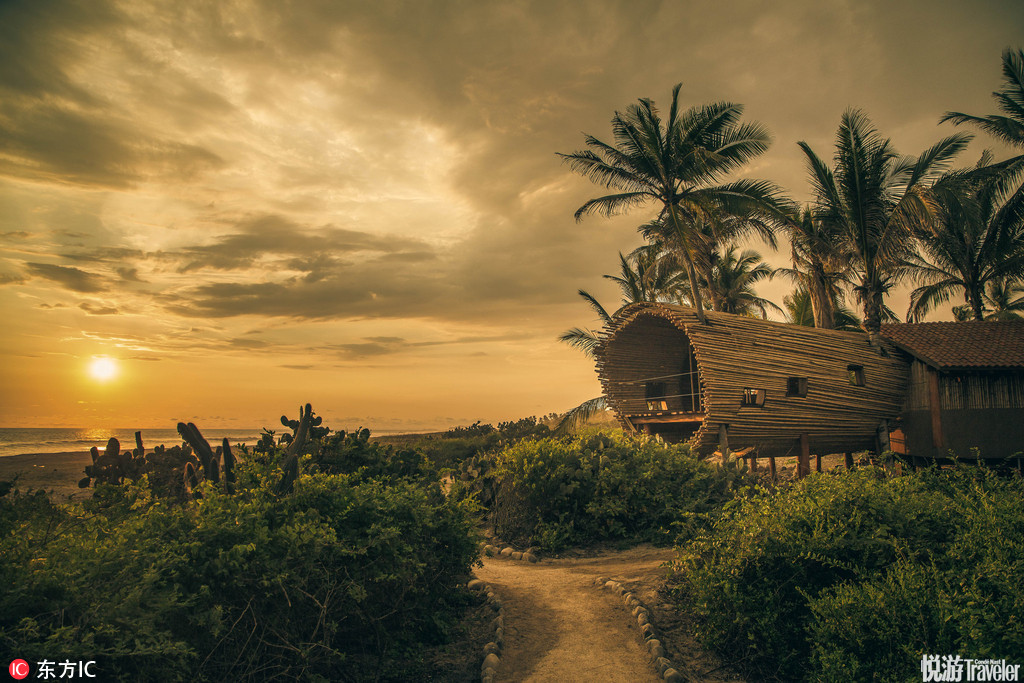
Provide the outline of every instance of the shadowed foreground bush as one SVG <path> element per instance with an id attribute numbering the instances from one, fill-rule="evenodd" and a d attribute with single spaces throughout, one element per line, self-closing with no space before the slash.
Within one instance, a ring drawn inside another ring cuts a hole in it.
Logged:
<path id="1" fill-rule="evenodd" d="M 697 533 L 681 545 L 675 567 L 679 583 L 676 596 L 681 606 L 697 613 L 700 639 L 756 675 L 787 680 L 919 680 L 922 654 L 956 654 L 975 659 L 1024 660 L 1024 602 L 1018 581 L 1024 572 L 1024 486 L 1020 479 L 1001 479 L 986 470 L 967 468 L 954 471 L 930 471 L 889 479 L 867 468 L 834 476 L 814 476 L 776 494 L 767 493 L 730 504 L 710 530 Z"/>
<path id="2" fill-rule="evenodd" d="M 743 479 L 735 469 L 720 469 L 691 456 L 686 445 L 668 445 L 643 437 L 597 435 L 583 438 L 551 438 L 515 443 L 497 454 L 489 471 L 496 488 L 491 513 L 496 533 L 504 539 L 542 546 L 550 550 L 602 541 L 636 541 L 671 542 L 674 528 L 731 497 L 736 486 Z"/>
<path id="3" fill-rule="evenodd" d="M 0 648 L 32 662 L 56 658 L 95 659 L 103 679 L 114 680 L 369 680 L 402 676 L 390 668 L 396 658 L 414 656 L 418 646 L 443 638 L 466 594 L 458 589 L 478 551 L 468 504 L 447 500 L 437 485 L 411 479 L 361 478 L 354 474 L 315 474 L 299 477 L 293 493 L 279 497 L 272 492 L 280 471 L 269 462 L 249 468 L 237 495 L 227 495 L 206 483 L 199 499 L 185 504 L 152 499 L 145 485 L 98 488 L 93 501 L 83 506 L 54 507 L 43 495 L 9 495 L 0 502 Z"/>

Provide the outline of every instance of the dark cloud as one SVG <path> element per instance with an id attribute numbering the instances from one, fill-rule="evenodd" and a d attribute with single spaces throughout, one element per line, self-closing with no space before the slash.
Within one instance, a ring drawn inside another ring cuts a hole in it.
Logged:
<path id="1" fill-rule="evenodd" d="M 0 233 L 0 239 L 8 240 L 13 241 L 20 241 L 28 239 L 30 237 L 30 233 L 23 231 L 12 231 L 8 232 Z"/>
<path id="2" fill-rule="evenodd" d="M 409 252 L 417 254 L 427 253 L 425 243 L 415 240 L 334 227 L 329 225 L 320 227 L 302 226 L 280 215 L 265 215 L 248 219 L 238 225 L 238 231 L 218 238 L 213 244 L 185 248 L 180 257 L 186 262 L 178 268 L 183 273 L 204 269 L 232 270 L 252 267 L 264 259 L 279 259 L 290 257 L 286 262 L 288 268 L 309 272 L 317 281 L 322 273 L 335 269 L 343 256 L 374 254 L 387 255 L 400 255 Z M 413 260 L 425 260 L 420 256 Z"/>
<path id="3" fill-rule="evenodd" d="M 80 184 L 123 188 L 148 179 L 186 180 L 203 171 L 223 166 L 222 158 L 201 146 L 148 132 L 144 122 L 131 119 L 102 92 L 79 83 L 74 75 L 77 66 L 102 51 L 116 57 L 125 41 L 130 22 L 112 3 L 100 1 L 83 5 L 52 0 L 13 0 L 0 4 L 0 175 L 50 182 Z M 145 82 L 152 88 L 167 88 L 166 79 L 158 86 L 152 75 Z"/>
<path id="4" fill-rule="evenodd" d="M 138 269 L 134 267 L 120 267 L 115 270 L 122 280 L 129 282 L 144 282 L 139 278 Z"/>
<path id="5" fill-rule="evenodd" d="M 0 285 L 15 284 L 20 284 L 26 281 L 26 279 L 23 275 L 11 273 L 0 273 Z"/>
<path id="6" fill-rule="evenodd" d="M 50 264 L 36 263 L 26 263 L 31 274 L 53 282 L 66 289 L 82 293 L 93 293 L 105 291 L 107 287 L 103 279 L 98 275 L 77 268 Z"/>
<path id="7" fill-rule="evenodd" d="M 0 174 L 45 181 L 125 188 L 146 179 L 187 180 L 205 170 L 220 166 L 224 163 L 217 155 L 196 145 L 147 137 L 126 123 L 111 120 L 108 113 L 102 111 L 90 114 L 46 104 L 0 104 Z"/>
<path id="8" fill-rule="evenodd" d="M 96 305 L 89 302 L 81 302 L 77 307 L 90 315 L 117 315 L 119 312 L 117 307 Z"/>

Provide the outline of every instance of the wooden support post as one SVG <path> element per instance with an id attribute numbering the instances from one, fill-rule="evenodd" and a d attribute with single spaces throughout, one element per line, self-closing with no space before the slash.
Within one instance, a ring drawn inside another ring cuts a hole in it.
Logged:
<path id="1" fill-rule="evenodd" d="M 774 481 L 776 478 L 776 463 L 775 456 L 773 455 L 769 457 L 770 476 Z"/>
<path id="2" fill-rule="evenodd" d="M 798 479 L 807 476 L 810 472 L 810 455 L 809 438 L 806 433 L 801 433 L 800 438 L 800 452 L 798 457 L 797 472 Z"/>
<path id="3" fill-rule="evenodd" d="M 822 457 L 820 454 L 816 454 L 816 463 L 815 470 L 820 473 L 822 470 Z"/>
<path id="4" fill-rule="evenodd" d="M 750 468 L 752 472 L 757 472 L 757 459 L 756 450 L 751 450 L 750 455 Z"/>
<path id="5" fill-rule="evenodd" d="M 941 456 L 944 446 L 941 421 L 941 410 L 939 394 L 939 379 L 938 372 L 932 369 L 928 369 L 928 376 L 929 406 L 930 411 L 933 446 L 935 447 L 937 456 Z"/>
<path id="6" fill-rule="evenodd" d="M 853 456 L 852 452 L 845 452 L 845 466 L 847 470 L 852 469 L 854 465 Z"/>
<path id="7" fill-rule="evenodd" d="M 721 453 L 721 462 L 723 466 L 728 462 L 729 456 L 729 446 L 727 425 L 721 424 L 719 427 L 719 446 Z"/>

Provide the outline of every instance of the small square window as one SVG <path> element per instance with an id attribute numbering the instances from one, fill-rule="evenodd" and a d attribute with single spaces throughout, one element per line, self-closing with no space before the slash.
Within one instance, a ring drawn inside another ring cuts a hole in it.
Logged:
<path id="1" fill-rule="evenodd" d="M 786 395 L 790 397 L 807 397 L 807 391 L 808 381 L 806 377 L 789 377 L 787 381 L 787 390 Z"/>
<path id="2" fill-rule="evenodd" d="M 765 401 L 766 391 L 763 389 L 759 389 L 745 388 L 743 391 L 742 405 L 747 406 L 763 406 Z"/>
<path id="3" fill-rule="evenodd" d="M 865 386 L 865 375 L 863 366 L 851 364 L 847 366 L 848 378 L 851 385 L 858 386 Z"/>
<path id="4" fill-rule="evenodd" d="M 653 411 L 668 411 L 667 401 L 661 400 L 647 400 L 647 406 L 648 410 Z"/>

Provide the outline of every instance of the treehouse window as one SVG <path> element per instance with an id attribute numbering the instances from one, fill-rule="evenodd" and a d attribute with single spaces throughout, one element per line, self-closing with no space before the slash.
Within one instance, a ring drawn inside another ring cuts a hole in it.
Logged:
<path id="1" fill-rule="evenodd" d="M 655 411 L 663 411 L 668 410 L 667 401 L 663 400 L 666 396 L 666 386 L 665 382 L 654 382 L 648 381 L 645 386 L 645 394 L 648 410 Z"/>
<path id="2" fill-rule="evenodd" d="M 762 389 L 745 388 L 743 391 L 742 406 L 753 406 L 762 407 L 765 401 L 766 391 Z"/>
<path id="3" fill-rule="evenodd" d="M 851 385 L 858 386 L 865 386 L 865 375 L 863 366 L 859 365 L 851 365 L 853 364 L 847 366 L 848 379 Z"/>
<path id="4" fill-rule="evenodd" d="M 786 395 L 789 397 L 807 397 L 807 391 L 808 381 L 806 377 L 789 377 L 787 381 L 787 391 Z"/>

